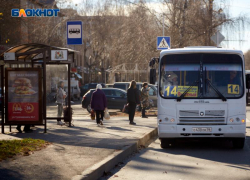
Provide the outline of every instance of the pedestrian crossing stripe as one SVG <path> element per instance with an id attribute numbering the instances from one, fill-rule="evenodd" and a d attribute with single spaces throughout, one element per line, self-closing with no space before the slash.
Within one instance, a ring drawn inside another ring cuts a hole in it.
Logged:
<path id="1" fill-rule="evenodd" d="M 162 38 L 162 39 L 159 45 L 158 44 L 158 48 L 165 48 L 169 49 L 170 48 L 166 40 L 164 39 L 166 38 Z"/>

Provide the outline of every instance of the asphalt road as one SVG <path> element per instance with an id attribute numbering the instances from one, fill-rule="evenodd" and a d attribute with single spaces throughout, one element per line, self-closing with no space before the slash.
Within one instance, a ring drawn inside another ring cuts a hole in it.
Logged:
<path id="1" fill-rule="evenodd" d="M 99 180 L 114 179 L 121 180 L 167 180 L 233 180 L 250 180 L 250 123 L 248 119 L 247 128 L 247 136 L 245 145 L 243 150 L 233 149 L 231 142 L 227 141 L 196 141 L 180 142 L 174 147 L 167 149 L 161 149 L 159 140 L 157 139 L 152 142 L 148 147 L 133 155 L 125 161 L 117 165 L 117 167 Z"/>

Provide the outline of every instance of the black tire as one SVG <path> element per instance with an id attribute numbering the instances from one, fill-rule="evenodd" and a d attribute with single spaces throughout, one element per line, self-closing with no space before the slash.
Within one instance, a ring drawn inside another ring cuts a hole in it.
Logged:
<path id="1" fill-rule="evenodd" d="M 174 140 L 169 138 L 165 139 L 161 139 L 161 148 L 165 149 L 166 148 L 172 147 L 173 143 L 174 145 Z"/>
<path id="2" fill-rule="evenodd" d="M 87 107 L 87 110 L 90 114 L 91 112 L 91 107 L 90 103 Z"/>
<path id="3" fill-rule="evenodd" d="M 244 148 L 245 138 L 234 138 L 236 139 L 232 139 L 233 147 L 236 149 L 243 149 Z"/>

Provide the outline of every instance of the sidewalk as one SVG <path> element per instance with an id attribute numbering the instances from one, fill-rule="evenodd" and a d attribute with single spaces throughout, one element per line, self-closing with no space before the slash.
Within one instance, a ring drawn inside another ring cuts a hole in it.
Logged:
<path id="1" fill-rule="evenodd" d="M 56 125 L 56 120 L 52 120 L 48 121 L 48 133 L 44 134 L 42 127 L 38 127 L 33 133 L 17 133 L 15 127 L 11 127 L 13 132 L 8 135 L 0 134 L 0 139 L 19 138 L 33 138 L 42 139 L 54 143 L 43 150 L 34 152 L 35 153 L 29 156 L 18 157 L 14 160 L 12 159 L 0 162 L 0 169 L 1 179 L 71 179 L 77 175 L 81 175 L 85 170 L 90 169 L 94 165 L 101 162 L 106 158 L 113 154 L 116 154 L 126 147 L 131 146 L 141 138 L 152 131 L 156 128 L 156 117 L 151 117 L 147 119 L 135 118 L 136 126 L 130 126 L 126 117 L 111 117 L 111 119 L 104 122 L 104 127 L 97 127 L 95 121 L 91 121 L 87 114 L 81 115 L 78 113 L 73 116 L 73 121 L 74 127 L 60 126 Z M 10 131 L 6 125 L 6 132 Z"/>

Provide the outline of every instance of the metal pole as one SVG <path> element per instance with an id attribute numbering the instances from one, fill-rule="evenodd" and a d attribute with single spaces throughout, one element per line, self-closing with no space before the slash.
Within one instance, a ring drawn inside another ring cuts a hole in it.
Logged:
<path id="1" fill-rule="evenodd" d="M 71 82 L 70 77 L 71 79 L 70 74 L 71 65 L 69 62 L 68 67 L 68 104 L 69 112 L 68 110 L 69 114 L 68 113 L 69 117 L 69 127 L 71 127 L 71 121 L 72 119 L 71 112 L 72 114 L 71 109 L 71 93 L 70 89 L 71 85 Z M 73 57 L 74 59 L 74 54 Z"/>
<path id="2" fill-rule="evenodd" d="M 163 26 L 162 24 L 163 30 L 163 37 L 164 35 L 164 12 L 163 15 Z"/>
<path id="3" fill-rule="evenodd" d="M 105 72 L 105 85 L 106 83 L 106 70 Z"/>
<path id="4" fill-rule="evenodd" d="M 43 53 L 43 98 L 44 96 L 43 101 L 43 110 L 44 126 L 44 133 L 48 132 L 47 131 L 47 115 L 46 111 L 47 113 L 46 104 L 46 49 Z"/>
<path id="5" fill-rule="evenodd" d="M 1 125 L 2 123 L 2 134 L 4 134 L 4 110 L 5 100 L 4 96 L 5 98 L 4 85 L 4 65 L 1 65 L 1 83 L 2 97 L 2 104 L 1 109 L 2 121 Z"/>
<path id="6" fill-rule="evenodd" d="M 147 70 L 147 82 L 150 83 L 149 78 L 149 68 L 145 69 Z"/>
<path id="7" fill-rule="evenodd" d="M 216 36 L 216 45 L 218 48 L 219 44 L 219 33 L 217 31 Z"/>

